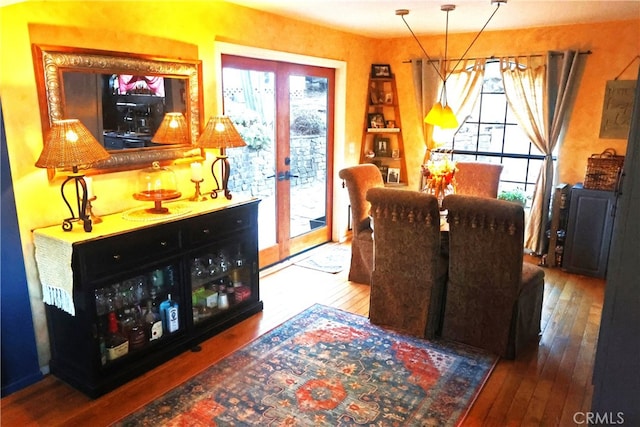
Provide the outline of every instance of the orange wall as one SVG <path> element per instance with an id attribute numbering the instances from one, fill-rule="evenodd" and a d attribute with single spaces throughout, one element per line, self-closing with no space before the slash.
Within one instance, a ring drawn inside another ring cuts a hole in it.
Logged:
<path id="1" fill-rule="evenodd" d="M 48 338 L 40 285 L 34 259 L 31 229 L 58 223 L 69 214 L 59 197 L 60 182 L 49 183 L 45 170 L 36 168 L 34 164 L 40 154 L 43 139 L 38 111 L 38 102 L 31 51 L 31 43 L 38 43 L 140 53 L 168 57 L 200 58 L 203 63 L 204 118 L 218 112 L 217 94 L 215 42 L 221 41 L 260 48 L 343 61 L 348 64 L 347 92 L 354 95 L 346 99 L 344 135 L 340 135 L 341 148 L 348 142 L 359 142 L 362 129 L 361 117 L 373 47 L 370 39 L 290 20 L 221 2 L 84 2 L 43 2 L 32 1 L 6 6 L 0 10 L 0 26 L 2 45 L 0 52 L 0 84 L 10 160 L 30 295 L 41 366 L 47 365 L 49 359 Z M 132 198 L 135 172 L 119 172 L 93 177 L 93 188 L 98 197 L 95 206 L 97 214 L 118 212 L 140 204 Z M 178 174 L 178 183 L 189 182 L 188 165 L 174 165 L 172 169 Z M 352 155 L 351 162 L 358 158 Z"/>
<path id="2" fill-rule="evenodd" d="M 466 57 L 482 57 L 545 52 L 551 50 L 573 49 L 583 51 L 592 51 L 592 55 L 586 55 L 580 85 L 563 144 L 559 150 L 558 181 L 573 184 L 584 180 L 587 158 L 594 153 L 599 153 L 608 147 L 613 147 L 620 154 L 625 154 L 627 140 L 599 138 L 600 122 L 606 82 L 615 78 L 640 52 L 640 19 L 627 21 L 592 24 L 580 24 L 554 27 L 534 28 L 518 31 L 483 32 Z M 424 56 L 416 42 L 412 39 L 402 38 L 386 40 L 380 43 L 376 60 L 390 63 L 397 80 L 405 143 L 407 148 L 408 170 L 417 170 L 424 153 L 424 147 L 414 143 L 419 140 L 420 125 L 414 99 L 410 64 L 404 62 L 412 58 Z M 466 50 L 475 34 L 454 34 L 449 37 L 448 58 L 458 58 Z M 431 57 L 444 56 L 444 37 L 419 38 L 421 42 Z M 623 80 L 637 80 L 639 61 L 635 61 L 619 79 Z"/>
<path id="3" fill-rule="evenodd" d="M 420 54 L 416 42 L 409 38 L 375 40 L 279 17 L 221 2 L 100 2 L 30 1 L 0 8 L 0 89 L 24 255 L 41 365 L 48 364 L 48 339 L 40 286 L 33 256 L 31 229 L 58 223 L 67 213 L 59 195 L 59 182 L 48 183 L 45 171 L 33 167 L 43 144 L 38 112 L 38 101 L 30 45 L 34 42 L 175 57 L 200 58 L 203 62 L 204 118 L 216 112 L 219 87 L 216 78 L 214 43 L 220 41 L 260 48 L 343 61 L 347 64 L 346 102 L 344 118 L 344 134 L 336 136 L 340 150 L 335 159 L 345 164 L 357 163 L 361 138 L 368 77 L 371 63 L 389 63 L 397 78 L 409 172 L 409 189 L 417 188 L 418 170 L 425 151 L 416 135 L 420 125 L 414 103 L 410 66 L 403 61 Z M 598 135 L 605 83 L 616 76 L 640 50 L 640 19 L 631 21 L 502 32 L 485 32 L 469 54 L 473 56 L 536 52 L 569 48 L 594 51 L 588 58 L 566 140 L 560 154 L 560 180 L 575 183 L 583 178 L 587 156 L 610 146 L 623 153 L 627 141 L 598 139 Z M 121 211 L 135 205 L 128 182 L 135 182 L 135 172 L 121 172 L 93 177 L 93 189 L 100 199 L 95 206 L 99 214 Z M 450 36 L 449 55 L 459 55 L 467 46 L 473 35 Z M 431 55 L 437 57 L 443 49 L 443 37 L 430 37 L 422 40 Z M 180 181 L 189 182 L 187 166 L 174 167 Z M 636 79 L 637 62 L 622 78 Z M 351 142 L 356 144 L 355 150 L 350 150 Z"/>

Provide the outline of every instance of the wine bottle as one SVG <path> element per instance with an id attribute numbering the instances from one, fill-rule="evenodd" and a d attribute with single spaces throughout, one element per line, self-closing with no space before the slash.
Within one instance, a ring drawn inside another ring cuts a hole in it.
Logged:
<path id="1" fill-rule="evenodd" d="M 119 330 L 115 312 L 110 312 L 108 315 L 108 334 L 105 340 L 105 345 L 107 352 L 107 360 L 112 361 L 127 354 L 128 352 L 129 342 L 125 336 L 123 336 Z"/>
<path id="2" fill-rule="evenodd" d="M 162 321 L 163 329 L 170 333 L 176 332 L 179 328 L 178 303 L 171 299 L 171 294 L 168 294 L 168 299 L 164 301 L 160 304 L 160 314 Z"/>

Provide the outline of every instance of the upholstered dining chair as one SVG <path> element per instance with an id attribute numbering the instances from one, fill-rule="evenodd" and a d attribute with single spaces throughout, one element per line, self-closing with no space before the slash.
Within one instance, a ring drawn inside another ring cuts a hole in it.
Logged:
<path id="1" fill-rule="evenodd" d="M 351 248 L 351 260 L 348 280 L 360 283 L 370 284 L 371 274 L 373 263 L 373 240 L 369 214 L 370 210 L 370 204 L 366 199 L 366 193 L 370 188 L 383 187 L 384 183 L 380 170 L 374 164 L 362 164 L 345 168 L 339 171 L 339 177 L 344 180 L 348 192 L 351 208 L 352 228 L 353 232 Z"/>
<path id="2" fill-rule="evenodd" d="M 501 172 L 503 169 L 503 165 L 490 163 L 478 162 L 461 162 L 456 163 L 457 169 L 455 176 L 456 184 L 456 194 L 467 195 L 490 198 L 497 198 Z"/>
<path id="3" fill-rule="evenodd" d="M 456 194 L 444 197 L 444 207 L 448 210 L 449 242 L 449 268 L 442 331 L 442 337 L 488 350 L 506 358 L 514 358 L 525 345 L 539 337 L 544 287 L 544 270 L 523 260 L 524 246 L 524 213 L 521 205 L 512 202 Z"/>
<path id="4" fill-rule="evenodd" d="M 434 338 L 439 332 L 447 270 L 447 258 L 441 254 L 440 234 L 440 217 L 437 197 L 431 194 L 387 188 L 372 188 L 367 193 L 367 198 L 371 203 L 371 211 L 374 233 L 374 267 L 371 277 L 370 304 L 369 315 L 371 323 L 389 327 L 408 334 L 422 338 Z"/>

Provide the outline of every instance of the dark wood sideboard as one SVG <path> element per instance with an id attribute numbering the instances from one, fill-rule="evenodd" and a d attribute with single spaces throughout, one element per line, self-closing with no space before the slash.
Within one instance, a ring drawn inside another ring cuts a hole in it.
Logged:
<path id="1" fill-rule="evenodd" d="M 199 342 L 220 332 L 263 309 L 259 295 L 257 211 L 259 199 L 251 199 L 243 201 L 210 201 L 186 204 L 194 209 L 183 215 L 156 222 L 137 222 L 124 220 L 121 214 L 110 215 L 94 227 L 94 233 L 84 233 L 79 226 L 66 235 L 58 226 L 34 231 L 38 268 L 46 267 L 48 254 L 37 252 L 50 241 L 71 246 L 74 315 L 52 304 L 45 304 L 51 345 L 50 372 L 90 396 L 95 398 L 123 384 L 186 350 L 197 350 Z M 170 298 L 178 308 L 172 328 L 160 321 L 164 327 L 159 337 L 152 337 L 151 326 L 142 320 L 151 306 L 156 313 L 160 304 Z M 109 333 L 109 316 L 116 316 L 119 330 L 128 340 L 127 346 L 118 353 L 108 349 Z M 132 323 L 131 318 L 145 329 L 141 332 Z M 59 262 L 59 257 L 53 256 L 50 262 Z"/>

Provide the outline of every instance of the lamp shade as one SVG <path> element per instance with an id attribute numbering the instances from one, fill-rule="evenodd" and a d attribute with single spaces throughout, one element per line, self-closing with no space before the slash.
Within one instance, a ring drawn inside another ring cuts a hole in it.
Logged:
<path id="1" fill-rule="evenodd" d="M 102 160 L 108 159 L 110 155 L 83 124 L 77 119 L 69 119 L 65 120 L 55 120 L 46 136 L 43 149 L 35 165 L 41 168 L 86 168 Z"/>
<path id="2" fill-rule="evenodd" d="M 443 112 L 443 108 L 441 102 L 437 102 L 428 113 L 425 118 L 424 121 L 427 123 L 435 126 L 439 124 Z"/>
<path id="3" fill-rule="evenodd" d="M 446 129 L 452 129 L 458 127 L 458 121 L 453 111 L 449 105 L 442 106 L 441 102 L 437 102 L 432 108 L 427 115 L 424 120 L 426 123 Z"/>
<path id="4" fill-rule="evenodd" d="M 198 139 L 197 145 L 203 148 L 224 148 L 222 149 L 246 146 L 247 145 L 228 116 L 212 116 L 209 120 L 204 130 Z"/>
<path id="5" fill-rule="evenodd" d="M 447 105 L 443 108 L 439 126 L 445 129 L 453 129 L 458 127 L 458 121 L 453 111 L 450 106 Z"/>
<path id="6" fill-rule="evenodd" d="M 189 144 L 189 133 L 185 117 L 182 113 L 176 112 L 169 112 L 171 113 L 166 113 L 158 129 L 151 140 L 155 143 L 162 144 Z"/>

